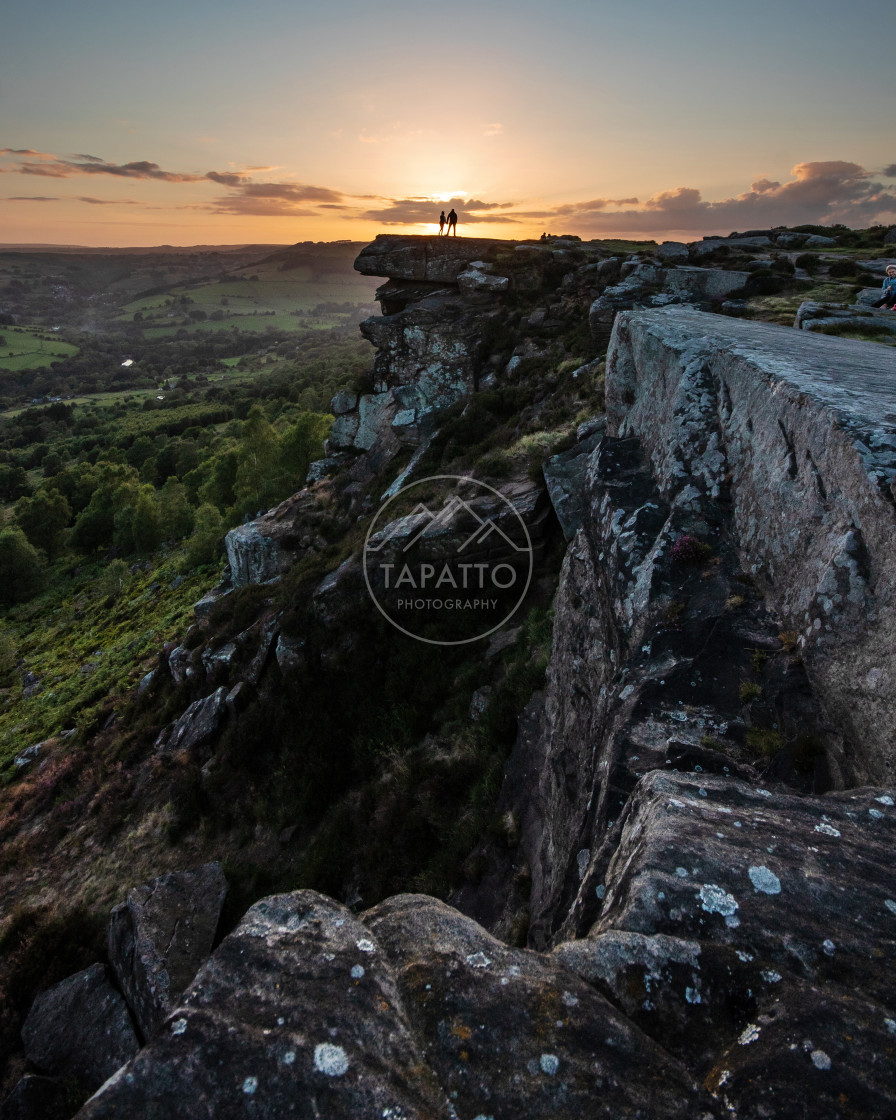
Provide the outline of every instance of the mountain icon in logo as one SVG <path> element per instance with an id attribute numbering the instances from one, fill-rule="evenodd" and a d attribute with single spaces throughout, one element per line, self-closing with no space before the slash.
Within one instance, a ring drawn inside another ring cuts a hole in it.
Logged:
<path id="1" fill-rule="evenodd" d="M 534 555 L 527 523 L 509 497 L 488 484 L 468 477 L 440 475 L 414 481 L 388 497 L 371 520 L 364 543 L 363 574 L 367 590 L 378 611 L 402 634 L 428 644 L 454 646 L 477 641 L 497 631 L 523 604 L 532 578 Z M 421 498 L 408 513 L 398 511 L 413 504 L 407 500 L 415 491 Z"/>
<path id="2" fill-rule="evenodd" d="M 434 513 L 425 504 L 420 503 L 405 517 L 389 525 L 381 540 L 368 542 L 367 552 L 379 552 L 391 541 L 400 536 L 410 523 L 417 522 L 416 530 L 402 547 L 401 552 L 407 552 L 428 536 L 453 528 L 455 522 L 465 516 L 473 520 L 476 527 L 456 550 L 458 554 L 463 552 L 471 545 L 481 545 L 491 538 L 498 537 L 513 550 L 520 553 L 529 551 L 529 544 L 519 545 L 490 517 L 483 519 L 470 504 L 453 493 L 446 501 L 442 508 Z"/>

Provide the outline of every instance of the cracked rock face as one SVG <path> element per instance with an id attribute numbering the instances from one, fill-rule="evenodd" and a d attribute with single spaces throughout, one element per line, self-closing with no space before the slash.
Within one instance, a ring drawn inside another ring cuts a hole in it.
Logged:
<path id="1" fill-rule="evenodd" d="M 228 884 L 218 863 L 211 863 L 191 871 L 169 873 L 130 891 L 127 900 L 112 911 L 108 935 L 108 949 L 110 963 L 144 1039 L 153 1035 L 211 950 Z"/>
<path id="2" fill-rule="evenodd" d="M 890 727 L 896 694 L 891 652 L 896 646 L 896 502 L 896 414 L 893 401 L 896 355 L 888 348 L 672 308 L 661 313 L 633 312 L 620 317 L 608 362 L 607 397 L 611 432 L 639 437 L 661 493 L 673 493 L 690 482 L 715 500 L 727 487 L 741 558 L 789 629 L 796 631 L 810 675 L 818 688 L 831 723 L 844 730 L 854 747 L 850 779 L 888 781 L 896 772 L 896 757 Z"/>
<path id="3" fill-rule="evenodd" d="M 293 564 L 324 543 L 302 527 L 303 518 L 316 507 L 316 498 L 305 489 L 257 518 L 231 530 L 225 535 L 225 544 L 233 587 L 240 587 L 266 582 L 280 575 Z"/>
<path id="4" fill-rule="evenodd" d="M 553 954 L 611 996 L 652 1038 L 677 1040 L 671 1048 L 700 1070 L 724 1106 L 738 1116 L 798 1116 L 806 1086 L 837 1115 L 836 1102 L 845 1109 L 843 1116 L 885 1116 L 893 1108 L 893 1085 L 884 1071 L 893 1068 L 896 1045 L 889 974 L 881 963 L 893 958 L 896 880 L 887 853 L 896 837 L 896 811 L 892 794 L 875 788 L 834 793 L 818 799 L 787 796 L 725 777 L 654 772 L 644 778 L 631 797 L 616 849 L 598 893 L 602 896 L 600 917 L 584 940 L 561 943 Z"/>

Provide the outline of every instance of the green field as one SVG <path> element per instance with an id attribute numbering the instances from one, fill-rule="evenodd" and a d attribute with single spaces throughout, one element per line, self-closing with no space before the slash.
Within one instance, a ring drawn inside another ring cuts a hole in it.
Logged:
<path id="1" fill-rule="evenodd" d="M 65 357 L 70 357 L 78 353 L 78 347 L 63 341 L 44 330 L 39 329 L 15 327 L 2 327 L 0 331 L 0 337 L 5 338 L 5 344 L 0 346 L 0 369 L 12 372 L 49 366 L 53 362 Z"/>
<path id="2" fill-rule="evenodd" d="M 287 271 L 262 265 L 249 276 L 195 285 L 183 284 L 160 293 L 132 301 L 122 308 L 119 321 L 129 321 L 139 314 L 145 337 L 149 339 L 168 337 L 181 329 L 207 331 L 234 328 L 261 333 L 269 327 L 289 331 L 328 328 L 337 324 L 346 312 L 327 309 L 314 316 L 314 311 L 323 304 L 352 305 L 371 303 L 378 283 L 376 279 L 343 272 L 314 272 L 310 266 L 291 268 Z M 215 318 L 191 320 L 190 311 L 200 311 Z"/>
<path id="3" fill-rule="evenodd" d="M 168 325 L 149 325 L 144 327 L 143 336 L 148 340 L 168 338 L 180 331 L 210 333 L 217 331 L 232 329 L 253 333 L 263 333 L 269 328 L 292 332 L 328 329 L 339 324 L 339 317 L 335 315 L 324 315 L 310 319 L 297 317 L 288 313 L 264 314 L 260 312 L 256 315 L 250 314 L 229 316 L 221 320 L 208 320 L 185 323 L 179 320 Z"/>

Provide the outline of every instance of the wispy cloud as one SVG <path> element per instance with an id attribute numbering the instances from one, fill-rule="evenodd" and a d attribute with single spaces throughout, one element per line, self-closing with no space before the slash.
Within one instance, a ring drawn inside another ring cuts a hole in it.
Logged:
<path id="1" fill-rule="evenodd" d="M 0 151 L 0 155 L 6 155 L 21 156 L 31 158 L 36 158 L 55 159 L 56 157 L 48 153 L 44 153 L 31 149 L 24 149 L 2 148 Z"/>
<path id="2" fill-rule="evenodd" d="M 252 175 L 276 171 L 275 166 L 260 166 L 222 171 L 212 170 L 202 173 L 167 170 L 155 162 L 142 160 L 119 164 L 85 153 L 63 157 L 28 149 L 7 149 L 0 150 L 0 154 L 16 158 L 16 166 L 0 170 L 56 179 L 100 175 L 137 180 L 148 180 L 176 184 L 196 184 L 211 182 L 225 188 L 230 193 L 195 206 L 213 213 L 247 216 L 280 216 L 303 217 L 318 213 L 312 206 L 330 209 L 346 208 L 344 192 L 330 188 L 291 182 L 256 182 Z M 109 200 L 79 195 L 79 201 L 94 205 L 126 204 L 141 205 L 134 199 Z"/>
<path id="3" fill-rule="evenodd" d="M 94 205 L 142 205 L 139 201 L 132 199 L 104 199 L 88 196 L 78 196 L 77 200 L 83 203 Z"/>
<path id="4" fill-rule="evenodd" d="M 212 180 L 237 189 L 236 193 L 216 199 L 210 206 L 215 213 L 266 216 L 308 216 L 314 213 L 307 205 L 314 204 L 322 207 L 343 206 L 345 197 L 341 192 L 328 188 L 290 183 L 255 183 L 239 176 L 223 175 Z"/>
<path id="5" fill-rule="evenodd" d="M 16 169 L 19 173 L 36 176 L 56 178 L 67 178 L 81 174 L 110 176 L 180 183 L 201 181 L 205 176 L 186 173 L 165 171 L 156 163 L 149 161 L 136 161 L 125 164 L 114 164 L 92 156 L 69 160 L 50 158 L 48 162 L 36 162 L 27 161 L 19 165 Z"/>
<path id="6" fill-rule="evenodd" d="M 483 136 L 494 136 L 503 134 L 503 127 L 501 122 L 494 122 L 486 125 L 483 131 Z"/>
<path id="7" fill-rule="evenodd" d="M 53 196 L 9 196 L 6 201 L 28 201 L 41 202 L 58 201 L 59 199 Z"/>

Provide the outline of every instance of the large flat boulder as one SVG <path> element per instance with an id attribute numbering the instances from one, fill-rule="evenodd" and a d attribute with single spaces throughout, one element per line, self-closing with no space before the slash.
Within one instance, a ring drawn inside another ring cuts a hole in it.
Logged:
<path id="1" fill-rule="evenodd" d="M 362 250 L 355 262 L 355 269 L 365 275 L 382 276 L 397 280 L 455 283 L 459 274 L 468 270 L 470 266 L 496 247 L 505 247 L 507 243 L 492 239 L 461 237 L 414 236 L 382 234 Z"/>
<path id="2" fill-rule="evenodd" d="M 610 434 L 639 438 L 660 492 L 671 497 L 693 486 L 696 493 L 730 505 L 741 561 L 797 638 L 806 665 L 832 725 L 842 730 L 852 748 L 845 780 L 886 782 L 896 777 L 896 747 L 890 729 L 896 701 L 896 674 L 891 663 L 896 637 L 896 352 L 889 348 L 672 307 L 662 311 L 633 311 L 617 317 L 607 365 L 607 403 Z"/>

